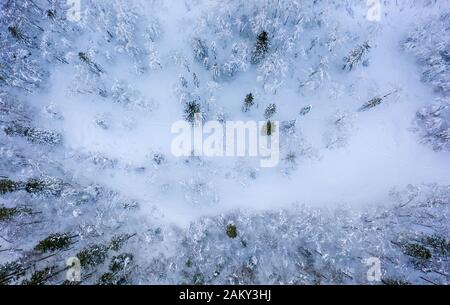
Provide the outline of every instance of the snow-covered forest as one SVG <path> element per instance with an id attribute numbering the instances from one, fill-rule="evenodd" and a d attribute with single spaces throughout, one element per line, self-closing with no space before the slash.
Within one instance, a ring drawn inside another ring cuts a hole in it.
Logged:
<path id="1" fill-rule="evenodd" d="M 230 0 L 0 0 L 0 284 L 449 284 L 450 262 L 450 2 L 443 0 Z M 269 121 L 268 126 L 279 129 L 280 159 L 276 167 L 262 168 L 254 157 L 175 157 L 171 152 L 171 124 L 182 119 L 192 123 L 197 112 L 204 121 Z M 379 263 L 381 275 L 375 279 L 369 275 L 374 257 Z"/>

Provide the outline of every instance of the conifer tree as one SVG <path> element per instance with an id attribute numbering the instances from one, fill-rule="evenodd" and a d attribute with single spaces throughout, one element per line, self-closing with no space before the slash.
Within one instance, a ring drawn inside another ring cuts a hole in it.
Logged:
<path id="1" fill-rule="evenodd" d="M 244 100 L 244 103 L 242 109 L 243 112 L 248 112 L 250 109 L 254 104 L 254 98 L 252 93 L 248 93 L 250 94 L 247 94 Z"/>
<path id="2" fill-rule="evenodd" d="M 34 248 L 36 251 L 45 253 L 46 252 L 51 252 L 53 251 L 67 249 L 72 243 L 72 239 L 75 237 L 70 235 L 66 233 L 63 234 L 57 233 L 56 234 L 52 234 L 47 237 L 39 242 Z"/>
<path id="3" fill-rule="evenodd" d="M 251 60 L 253 64 L 258 64 L 266 55 L 269 49 L 269 37 L 267 32 L 266 31 L 262 31 L 257 37 L 257 39 Z"/>
<path id="4" fill-rule="evenodd" d="M 264 115 L 265 118 L 268 119 L 269 119 L 275 115 L 277 110 L 276 105 L 277 104 L 269 104 L 266 109 Z"/>
<path id="5" fill-rule="evenodd" d="M 342 69 L 350 71 L 354 69 L 355 67 L 363 62 L 371 48 L 371 47 L 368 42 L 364 42 L 363 44 L 352 51 L 350 53 L 348 56 L 344 58 L 344 64 Z"/>
<path id="6" fill-rule="evenodd" d="M 199 102 L 195 100 L 194 100 L 187 102 L 185 105 L 184 111 L 184 115 L 183 116 L 186 121 L 190 123 L 194 123 L 196 119 L 196 114 L 200 114 L 201 118 L 202 116 L 201 111 L 201 107 Z"/>

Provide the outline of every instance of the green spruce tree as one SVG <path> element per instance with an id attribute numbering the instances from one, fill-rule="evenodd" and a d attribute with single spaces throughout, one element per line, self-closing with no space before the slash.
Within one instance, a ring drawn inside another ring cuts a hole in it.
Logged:
<path id="1" fill-rule="evenodd" d="M 266 55 L 269 49 L 269 37 L 267 32 L 266 31 L 262 31 L 257 37 L 257 39 L 251 60 L 253 64 L 258 64 Z"/>
<path id="2" fill-rule="evenodd" d="M 248 93 L 250 94 L 247 94 L 246 98 L 245 98 L 242 110 L 244 112 L 248 112 L 250 109 L 254 104 L 254 98 L 252 93 Z"/>

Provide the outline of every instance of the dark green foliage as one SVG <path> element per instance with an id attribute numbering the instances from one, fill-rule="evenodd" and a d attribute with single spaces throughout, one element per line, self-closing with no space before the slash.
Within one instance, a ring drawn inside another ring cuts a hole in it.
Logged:
<path id="1" fill-rule="evenodd" d="M 26 136 L 26 135 L 28 128 L 29 127 L 25 127 L 18 123 L 13 123 L 13 124 L 5 128 L 4 131 L 8 136 Z"/>
<path id="2" fill-rule="evenodd" d="M 354 67 L 361 63 L 371 48 L 371 47 L 367 41 L 360 46 L 353 50 L 348 56 L 344 58 L 344 64 L 342 69 L 350 71 L 354 69 Z"/>
<path id="3" fill-rule="evenodd" d="M 130 265 L 134 258 L 133 254 L 129 253 L 124 253 L 113 257 L 109 266 L 110 271 L 115 272 L 123 271 L 126 267 Z"/>
<path id="4" fill-rule="evenodd" d="M 53 19 L 55 18 L 56 14 L 54 10 L 49 9 L 49 10 L 46 11 L 46 14 L 48 18 Z"/>
<path id="5" fill-rule="evenodd" d="M 310 105 L 303 107 L 300 112 L 299 114 L 300 116 L 304 116 L 309 113 L 312 110 L 312 106 Z"/>
<path id="6" fill-rule="evenodd" d="M 385 285 L 389 285 L 396 286 L 400 285 L 403 286 L 412 284 L 406 281 L 390 278 L 385 278 L 387 279 L 382 279 L 382 283 Z"/>
<path id="7" fill-rule="evenodd" d="M 82 52 L 79 52 L 78 55 L 80 60 L 84 62 L 85 63 L 90 64 L 91 62 L 86 53 Z"/>
<path id="8" fill-rule="evenodd" d="M 29 280 L 24 280 L 21 285 L 43 285 L 54 275 L 53 273 L 55 269 L 55 267 L 48 267 L 44 269 L 39 271 L 34 272 Z"/>
<path id="9" fill-rule="evenodd" d="M 109 249 L 115 251 L 119 251 L 128 240 L 136 234 L 129 235 L 131 234 L 121 234 L 119 235 L 115 235 L 111 240 L 109 247 Z"/>
<path id="10" fill-rule="evenodd" d="M 183 117 L 187 122 L 194 123 L 196 119 L 196 114 L 200 114 L 200 118 L 202 118 L 201 110 L 201 106 L 200 105 L 197 101 L 193 100 L 194 101 L 187 102 L 185 105 Z"/>
<path id="11" fill-rule="evenodd" d="M 0 221 L 5 221 L 10 219 L 15 216 L 19 214 L 21 212 L 16 208 L 12 208 L 0 207 Z"/>
<path id="12" fill-rule="evenodd" d="M 396 90 L 395 90 L 381 97 L 376 97 L 370 100 L 360 107 L 359 111 L 366 111 L 371 109 L 381 104 L 384 100 L 386 98 L 396 93 L 398 91 Z"/>
<path id="13" fill-rule="evenodd" d="M 274 130 L 274 125 L 271 121 L 267 121 L 266 126 L 266 134 L 267 136 L 271 136 Z"/>
<path id="14" fill-rule="evenodd" d="M 11 35 L 18 40 L 23 40 L 24 38 L 24 36 L 21 31 L 17 26 L 9 26 L 8 29 Z"/>
<path id="15" fill-rule="evenodd" d="M 127 281 L 126 277 L 122 276 L 118 276 L 117 274 L 110 272 L 106 272 L 100 277 L 97 283 L 99 285 L 122 285 L 126 283 Z"/>
<path id="16" fill-rule="evenodd" d="M 27 214 L 31 214 L 32 212 L 32 210 L 28 208 L 24 207 L 16 207 L 12 208 L 0 207 L 0 221 L 4 221 L 9 220 L 14 217 L 17 216 Z"/>
<path id="17" fill-rule="evenodd" d="M 9 136 L 16 136 L 25 137 L 28 141 L 39 144 L 50 145 L 56 145 L 60 144 L 62 140 L 62 136 L 54 131 L 50 131 L 42 129 L 25 126 L 16 122 L 4 129 L 5 133 Z"/>
<path id="18" fill-rule="evenodd" d="M 18 187 L 18 184 L 15 182 L 11 180 L 7 179 L 1 179 L 0 182 L 0 194 L 3 194 L 15 191 Z"/>
<path id="19" fill-rule="evenodd" d="M 57 145 L 61 143 L 62 141 L 62 136 L 58 133 L 53 131 L 45 130 L 38 128 L 29 128 L 26 133 L 25 135 L 29 141 L 40 144 L 49 145 Z"/>
<path id="20" fill-rule="evenodd" d="M 78 55 L 79 59 L 84 63 L 87 64 L 92 72 L 98 75 L 102 73 L 103 73 L 103 69 L 89 58 L 87 54 L 83 52 L 79 52 Z"/>
<path id="21" fill-rule="evenodd" d="M 25 190 L 25 191 L 31 194 L 45 193 L 50 195 L 59 196 L 64 187 L 64 183 L 60 180 L 55 178 L 47 177 L 42 178 L 33 178 L 29 179 L 25 182 L 20 183 Z"/>
<path id="22" fill-rule="evenodd" d="M 61 234 L 59 233 L 55 233 L 57 234 L 52 234 L 50 235 L 46 238 L 42 240 L 35 246 L 34 250 L 45 253 L 46 252 L 51 252 L 53 251 L 66 249 L 71 245 L 71 241 L 72 237 L 66 233 Z"/>
<path id="23" fill-rule="evenodd" d="M 124 253 L 113 257 L 111 260 L 109 267 L 110 272 L 106 272 L 99 278 L 98 283 L 100 285 L 121 285 L 127 283 L 128 279 L 127 280 L 128 273 L 125 272 L 126 270 L 132 263 L 134 258 L 133 254 L 129 253 Z"/>
<path id="24" fill-rule="evenodd" d="M 431 247 L 438 253 L 443 255 L 447 255 L 450 251 L 450 243 L 447 242 L 445 238 L 442 237 L 437 235 L 432 235 L 434 236 L 428 236 L 423 239 L 423 243 Z"/>
<path id="25" fill-rule="evenodd" d="M 97 283 L 99 285 L 115 285 L 115 276 L 114 274 L 110 272 L 106 272 L 100 277 Z"/>
<path id="26" fill-rule="evenodd" d="M 276 104 L 269 104 L 266 109 L 264 115 L 265 119 L 268 119 L 272 117 L 276 114 L 277 110 Z"/>
<path id="27" fill-rule="evenodd" d="M 157 153 L 153 155 L 153 160 L 155 164 L 160 165 L 163 163 L 164 163 L 165 159 L 165 155 L 160 153 Z"/>
<path id="28" fill-rule="evenodd" d="M 253 64 L 256 64 L 260 62 L 266 55 L 269 49 L 269 37 L 267 32 L 263 31 L 257 36 L 257 40 L 255 46 L 252 56 L 251 60 Z"/>
<path id="29" fill-rule="evenodd" d="M 107 256 L 107 253 L 108 249 L 106 246 L 102 245 L 93 245 L 79 252 L 76 256 L 80 261 L 81 266 L 84 268 L 90 267 L 94 267 L 104 262 Z"/>
<path id="30" fill-rule="evenodd" d="M 192 268 L 193 263 L 191 258 L 189 258 L 186 263 L 186 267 L 190 268 L 191 266 Z"/>
<path id="31" fill-rule="evenodd" d="M 228 237 L 233 239 L 237 237 L 238 233 L 237 235 L 237 230 L 236 226 L 232 224 L 228 224 L 226 228 L 226 233 Z"/>
<path id="32" fill-rule="evenodd" d="M 14 262 L 9 262 L 2 265 L 0 265 L 0 285 L 2 285 L 9 284 L 12 280 L 16 280 L 21 276 L 25 274 L 26 270 L 26 269 L 23 264 L 18 261 L 12 261 Z"/>
<path id="33" fill-rule="evenodd" d="M 46 184 L 43 180 L 35 179 L 31 179 L 26 182 L 25 189 L 28 193 L 37 193 L 41 192 L 45 189 L 46 185 Z"/>
<path id="34" fill-rule="evenodd" d="M 205 279 L 203 275 L 204 274 L 198 273 L 194 275 L 192 279 L 192 284 L 197 285 L 204 285 L 205 283 Z"/>
<path id="35" fill-rule="evenodd" d="M 275 123 L 274 123 L 269 120 L 263 125 L 262 131 L 261 129 L 262 134 L 267 136 L 271 136 L 275 131 L 276 126 Z"/>
<path id="36" fill-rule="evenodd" d="M 80 283 L 80 282 L 68 280 L 64 280 L 61 285 L 68 286 L 72 286 L 79 285 Z"/>
<path id="37" fill-rule="evenodd" d="M 415 258 L 426 260 L 431 258 L 432 255 L 430 251 L 425 247 L 423 245 L 411 243 L 406 243 L 408 244 L 403 245 L 403 251 L 405 254 Z"/>
<path id="38" fill-rule="evenodd" d="M 359 110 L 360 111 L 366 111 L 379 105 L 380 105 L 383 100 L 383 99 L 379 97 L 376 97 L 370 100 L 362 106 L 361 107 Z"/>
<path id="39" fill-rule="evenodd" d="M 242 107 L 243 112 L 248 112 L 250 109 L 254 104 L 254 98 L 252 93 L 248 93 L 250 94 L 247 94 L 246 99 L 245 97 L 243 108 Z"/>

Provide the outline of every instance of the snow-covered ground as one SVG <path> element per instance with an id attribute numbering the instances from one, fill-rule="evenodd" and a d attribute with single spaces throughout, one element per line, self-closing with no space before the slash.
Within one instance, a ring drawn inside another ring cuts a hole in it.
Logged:
<path id="1" fill-rule="evenodd" d="M 257 284 L 386 283 L 447 284 L 449 275 L 450 133 L 450 5 L 444 1 L 328 1 L 215 1 L 211 0 L 159 1 L 81 1 L 80 20 L 68 20 L 66 1 L 8 1 L 2 5 L 0 80 L 0 157 L 0 264 L 0 283 L 62 283 L 66 277 L 66 261 L 72 257 L 80 259 L 82 283 L 171 283 Z M 198 103 L 205 120 L 262 121 L 267 107 L 274 103 L 277 110 L 271 120 L 296 123 L 289 129 L 280 129 L 280 163 L 274 168 L 261 168 L 257 157 L 175 157 L 171 150 L 173 123 L 184 118 L 187 102 Z M 372 282 L 366 260 L 372 258 L 380 260 L 381 276 Z M 255 104 L 243 112 L 244 99 L 252 92 Z M 261 51 L 262 32 L 268 34 L 267 50 Z"/>

